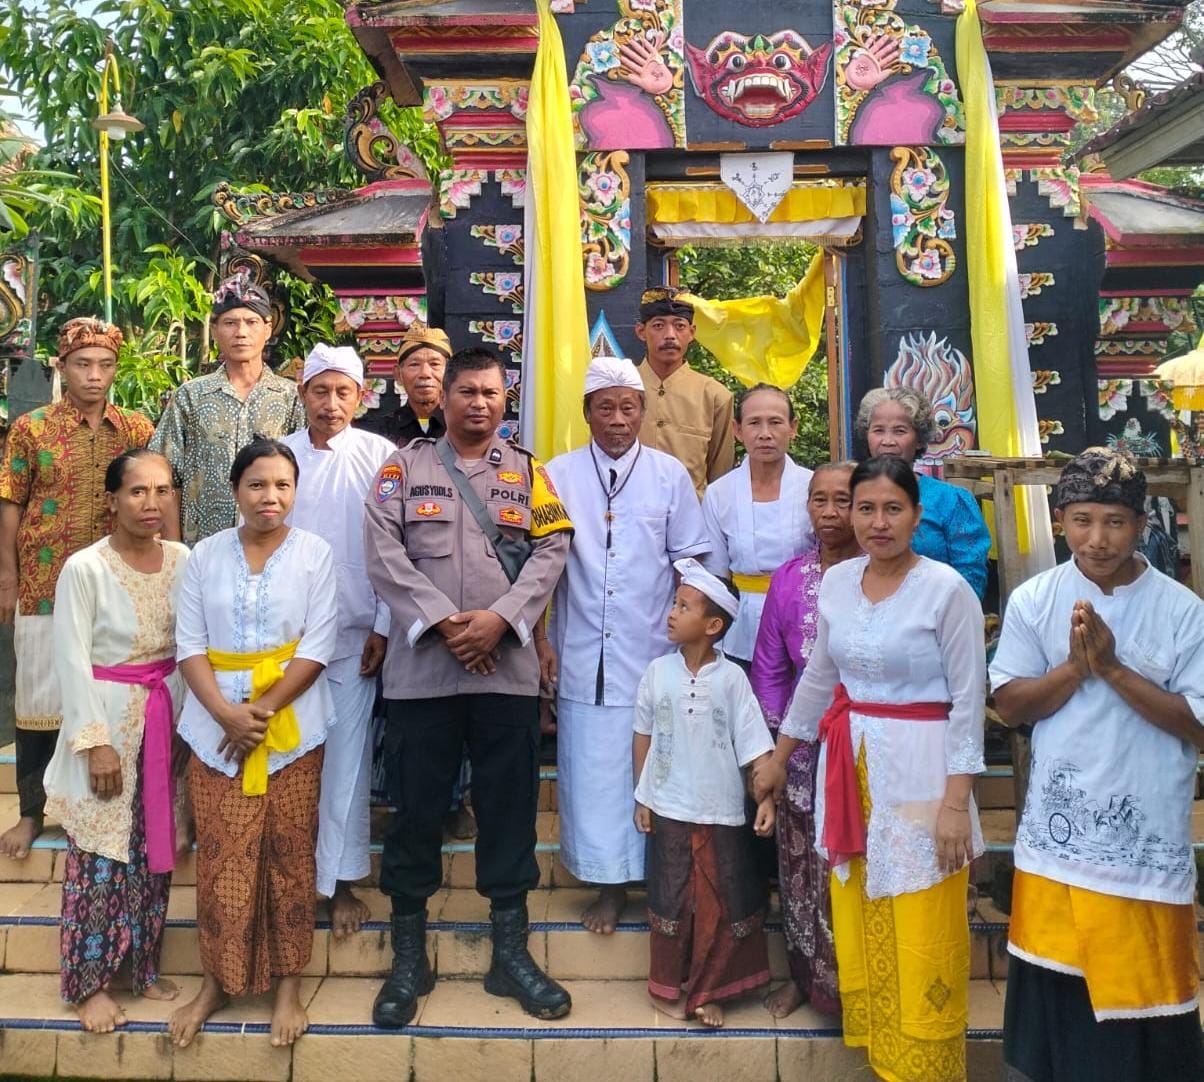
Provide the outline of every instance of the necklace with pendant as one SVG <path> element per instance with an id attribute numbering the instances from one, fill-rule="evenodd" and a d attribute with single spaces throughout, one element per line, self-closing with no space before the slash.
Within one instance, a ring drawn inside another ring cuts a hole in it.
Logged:
<path id="1" fill-rule="evenodd" d="M 637 450 L 631 465 L 622 481 L 615 490 L 611 492 L 603 477 L 597 458 L 592 440 L 590 450 L 597 478 L 606 500 L 606 511 L 604 517 L 606 525 L 606 549 L 610 551 L 612 544 L 612 526 L 615 516 L 611 509 L 612 502 L 623 490 L 632 476 L 642 450 L 642 444 L 637 443 Z"/>

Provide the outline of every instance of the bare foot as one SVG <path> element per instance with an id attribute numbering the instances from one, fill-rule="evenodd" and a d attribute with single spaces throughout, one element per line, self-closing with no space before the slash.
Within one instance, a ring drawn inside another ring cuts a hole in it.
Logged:
<path id="1" fill-rule="evenodd" d="M 967 886 L 967 899 L 966 903 L 968 920 L 980 919 L 978 911 L 979 892 L 977 886 L 972 883 Z"/>
<path id="2" fill-rule="evenodd" d="M 608 935 L 614 933 L 627 899 L 626 889 L 622 886 L 607 885 L 600 888 L 598 898 L 584 911 L 581 922 L 586 929 L 597 934 Z"/>
<path id="3" fill-rule="evenodd" d="M 42 830 L 43 822 L 41 818 L 29 817 L 21 817 L 16 824 L 0 836 L 0 855 L 11 859 L 22 860 L 28 856 L 33 843 Z"/>
<path id="4" fill-rule="evenodd" d="M 340 941 L 360 931 L 363 924 L 370 916 L 369 907 L 353 893 L 349 884 L 339 881 L 336 885 L 335 892 L 329 902 L 329 907 L 332 930 L 335 940 Z"/>
<path id="5" fill-rule="evenodd" d="M 179 996 L 179 988 L 174 982 L 166 978 L 160 977 L 153 983 L 144 988 L 139 994 L 143 998 L 154 1001 L 173 1001 Z"/>
<path id="6" fill-rule="evenodd" d="M 478 830 L 475 818 L 471 810 L 466 806 L 462 805 L 458 810 L 448 813 L 444 820 L 444 831 L 449 837 L 459 840 L 468 840 L 476 837 Z"/>
<path id="7" fill-rule="evenodd" d="M 685 1021 L 688 1017 L 685 1008 L 685 997 L 681 996 L 676 1001 L 670 1001 L 657 996 L 649 992 L 649 998 L 658 1012 L 676 1020 Z"/>
<path id="8" fill-rule="evenodd" d="M 291 1046 L 307 1030 L 309 1023 L 308 1016 L 300 1000 L 300 976 L 282 977 L 278 984 L 271 1022 L 271 1044 L 275 1047 Z"/>
<path id="9" fill-rule="evenodd" d="M 177 1047 L 187 1047 L 197 1034 L 209 1016 L 229 1001 L 216 979 L 206 972 L 200 991 L 193 1000 L 174 1011 L 168 1022 L 168 1030 L 170 1038 Z"/>
<path id="10" fill-rule="evenodd" d="M 107 1033 L 126 1024 L 127 1018 L 122 1010 L 106 991 L 102 989 L 75 1006 L 83 1029 L 88 1032 L 97 1033 Z"/>
<path id="11" fill-rule="evenodd" d="M 718 1028 L 724 1025 L 724 1016 L 722 1008 L 718 1003 L 711 1002 L 696 1008 L 694 1015 L 705 1026 L 711 1028 Z"/>
<path id="12" fill-rule="evenodd" d="M 784 984 L 771 992 L 765 997 L 764 1004 L 768 1012 L 775 1018 L 784 1018 L 791 1014 L 804 1002 L 804 998 L 796 983 L 792 980 L 787 980 Z"/>

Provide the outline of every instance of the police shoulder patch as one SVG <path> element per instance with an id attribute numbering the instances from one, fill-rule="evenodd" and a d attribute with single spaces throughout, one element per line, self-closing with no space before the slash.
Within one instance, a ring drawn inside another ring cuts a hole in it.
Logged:
<path id="1" fill-rule="evenodd" d="M 403 477 L 402 467 L 397 462 L 389 462 L 384 465 L 378 475 L 374 490 L 374 498 L 378 504 L 383 504 L 400 490 Z"/>

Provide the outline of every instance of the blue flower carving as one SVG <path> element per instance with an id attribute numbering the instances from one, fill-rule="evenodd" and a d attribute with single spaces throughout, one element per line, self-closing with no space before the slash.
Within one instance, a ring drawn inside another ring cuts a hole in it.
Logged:
<path id="1" fill-rule="evenodd" d="M 919 67 L 927 66 L 930 47 L 930 39 L 925 35 L 905 35 L 902 40 L 899 58 L 900 62 Z"/>
<path id="2" fill-rule="evenodd" d="M 586 45 L 586 51 L 589 57 L 594 71 L 603 72 L 619 67 L 620 61 L 618 52 L 613 42 L 607 41 L 591 42 Z"/>

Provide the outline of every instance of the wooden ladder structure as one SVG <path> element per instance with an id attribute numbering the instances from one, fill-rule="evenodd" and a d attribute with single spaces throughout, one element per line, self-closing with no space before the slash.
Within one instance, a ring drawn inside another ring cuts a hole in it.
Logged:
<path id="1" fill-rule="evenodd" d="M 961 456 L 944 461 L 944 479 L 993 504 L 993 523 L 998 563 L 1001 609 L 1005 607 L 1007 598 L 1024 577 L 1015 513 L 1015 488 L 1019 485 L 1053 486 L 1058 479 L 1064 462 L 1049 458 L 1013 458 L 978 456 Z M 1192 589 L 1204 598 L 1204 466 L 1192 466 L 1181 459 L 1135 459 L 1147 477 L 1149 495 L 1169 497 L 1187 515 Z"/>

